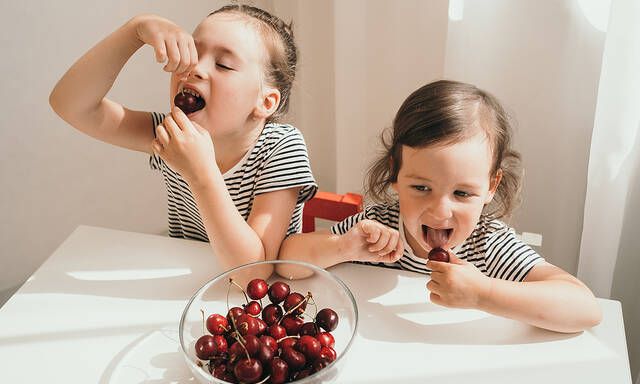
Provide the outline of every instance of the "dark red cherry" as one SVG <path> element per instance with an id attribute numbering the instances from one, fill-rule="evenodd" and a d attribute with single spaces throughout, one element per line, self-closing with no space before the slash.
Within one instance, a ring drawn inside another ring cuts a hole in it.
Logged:
<path id="1" fill-rule="evenodd" d="M 244 358 L 239 360 L 236 364 L 234 368 L 234 373 L 236 377 L 240 382 L 245 383 L 255 383 L 259 381 L 261 377 L 263 370 L 262 364 L 256 359 L 252 358 L 248 359 Z"/>
<path id="2" fill-rule="evenodd" d="M 285 383 L 288 379 L 289 373 L 288 364 L 284 360 L 279 357 L 274 357 L 270 364 L 271 383 L 276 384 L 280 384 Z"/>
<path id="3" fill-rule="evenodd" d="M 318 331 L 318 326 L 313 322 L 307 322 L 302 325 L 302 326 L 300 330 L 300 336 L 306 335 L 315 336 L 318 334 L 319 330 Z"/>
<path id="4" fill-rule="evenodd" d="M 287 296 L 284 302 L 283 306 L 286 313 L 290 313 L 294 315 L 301 315 L 306 308 L 307 301 L 306 303 L 305 298 L 301 293 L 295 292 Z M 290 312 L 293 308 L 297 308 L 291 312 Z"/>
<path id="5" fill-rule="evenodd" d="M 242 308 L 238 307 L 233 307 L 228 311 L 227 318 L 229 325 L 233 324 L 232 318 L 237 324 L 237 319 L 240 315 L 245 314 L 245 312 Z"/>
<path id="6" fill-rule="evenodd" d="M 247 351 L 248 354 L 253 357 L 257 354 L 259 349 L 261 345 L 260 340 L 254 335 L 247 335 L 244 337 L 245 341 L 245 347 Z"/>
<path id="7" fill-rule="evenodd" d="M 223 335 L 214 335 L 214 342 L 216 345 L 217 353 L 223 353 L 227 352 L 228 348 L 228 343 L 226 339 Z"/>
<path id="8" fill-rule="evenodd" d="M 268 295 L 271 302 L 275 304 L 278 304 L 285 300 L 290 293 L 290 289 L 289 285 L 281 281 L 278 281 L 273 283 L 270 287 L 268 291 Z"/>
<path id="9" fill-rule="evenodd" d="M 268 346 L 264 344 L 261 344 L 255 357 L 265 366 L 270 363 L 270 361 L 274 358 L 275 354 L 275 352 Z"/>
<path id="10" fill-rule="evenodd" d="M 276 339 L 271 336 L 266 335 L 262 335 L 259 339 L 262 344 L 268 346 L 275 354 L 278 350 L 278 345 Z"/>
<path id="11" fill-rule="evenodd" d="M 329 308 L 325 308 L 317 313 L 315 321 L 318 326 L 329 332 L 333 331 L 337 327 L 339 320 L 338 316 L 336 312 Z"/>
<path id="12" fill-rule="evenodd" d="M 265 333 L 268 327 L 268 325 L 263 320 L 259 318 L 255 318 L 256 323 L 258 326 L 258 331 L 255 336 L 259 336 Z"/>
<path id="13" fill-rule="evenodd" d="M 239 316 L 236 320 L 236 324 L 238 331 L 242 336 L 249 335 L 255 335 L 259 334 L 260 326 L 257 319 L 247 314 L 244 314 Z"/>
<path id="14" fill-rule="evenodd" d="M 298 337 L 287 337 L 280 340 L 279 344 L 279 348 L 283 350 L 285 348 L 294 348 L 298 341 Z"/>
<path id="15" fill-rule="evenodd" d="M 319 341 L 315 337 L 306 335 L 300 337 L 294 348 L 298 351 L 304 354 L 308 361 L 312 361 L 316 359 L 320 356 L 321 349 L 322 347 Z"/>
<path id="16" fill-rule="evenodd" d="M 333 348 L 323 346 L 321 349 L 319 358 L 323 358 L 328 360 L 331 362 L 335 361 L 336 357 L 337 359 L 337 354 Z"/>
<path id="17" fill-rule="evenodd" d="M 282 351 L 280 357 L 287 362 L 288 366 L 289 366 L 290 370 L 295 371 L 302 369 L 306 363 L 306 359 L 304 354 L 294 349 L 289 347 L 285 347 Z"/>
<path id="18" fill-rule="evenodd" d="M 233 364 L 241 358 L 246 356 L 247 353 L 245 347 L 238 341 L 234 342 L 229 349 L 229 358 L 228 362 L 232 364 Z"/>
<path id="19" fill-rule="evenodd" d="M 281 318 L 283 314 L 283 310 L 279 305 L 275 304 L 267 304 L 262 311 L 262 318 L 266 323 L 266 324 L 270 326 L 276 323 Z"/>
<path id="20" fill-rule="evenodd" d="M 247 295 L 253 300 L 260 300 L 266 296 L 269 288 L 265 280 L 261 279 L 253 279 L 248 283 L 247 288 Z"/>
<path id="21" fill-rule="evenodd" d="M 328 332 L 320 332 L 320 333 L 316 335 L 316 337 L 322 346 L 333 348 L 335 344 L 335 340 L 332 334 Z"/>
<path id="22" fill-rule="evenodd" d="M 212 371 L 214 377 L 219 379 L 223 379 L 225 375 L 226 371 L 226 366 L 224 365 L 218 365 L 213 369 L 213 373 Z"/>
<path id="23" fill-rule="evenodd" d="M 215 335 L 222 335 L 228 328 L 228 322 L 227 318 L 219 314 L 212 314 L 207 318 L 206 322 L 206 326 L 209 332 Z"/>
<path id="24" fill-rule="evenodd" d="M 192 113 L 203 108 L 205 105 L 204 99 L 195 96 L 189 93 L 185 92 L 179 92 L 174 98 L 174 104 L 179 108 L 186 114 Z"/>
<path id="25" fill-rule="evenodd" d="M 324 358 L 318 358 L 320 359 L 316 359 L 312 364 L 312 370 L 314 373 L 317 372 L 326 367 L 331 363 L 330 361 Z"/>
<path id="26" fill-rule="evenodd" d="M 217 351 L 216 346 L 213 335 L 204 335 L 199 338 L 196 342 L 195 347 L 196 354 L 199 359 L 204 360 L 208 360 L 214 357 Z"/>
<path id="27" fill-rule="evenodd" d="M 444 262 L 449 262 L 449 255 L 447 251 L 439 247 L 436 247 L 431 250 L 428 255 L 428 259 L 433 261 Z"/>
<path id="28" fill-rule="evenodd" d="M 283 338 L 287 336 L 287 334 L 286 330 L 282 325 L 274 324 L 267 329 L 268 334 L 276 340 L 282 339 Z"/>
<path id="29" fill-rule="evenodd" d="M 304 324 L 304 320 L 302 318 L 290 315 L 283 317 L 281 324 L 285 329 L 287 334 L 290 336 L 299 334 L 303 324 Z"/>
<path id="30" fill-rule="evenodd" d="M 262 308 L 259 302 L 255 301 L 252 301 L 247 304 L 244 307 L 245 312 L 253 316 L 257 316 L 261 313 L 262 309 Z"/>

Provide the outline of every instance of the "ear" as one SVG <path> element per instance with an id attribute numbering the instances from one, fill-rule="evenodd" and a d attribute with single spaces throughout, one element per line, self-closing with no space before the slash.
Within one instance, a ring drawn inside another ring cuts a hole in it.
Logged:
<path id="1" fill-rule="evenodd" d="M 279 105 L 281 96 L 279 90 L 275 88 L 267 86 L 263 90 L 257 101 L 256 107 L 254 111 L 254 117 L 261 119 L 266 119 L 274 113 L 277 109 Z"/>
<path id="2" fill-rule="evenodd" d="M 503 174 L 502 170 L 498 168 L 498 170 L 495 175 L 496 176 L 491 177 L 489 189 L 489 194 L 487 195 L 487 199 L 485 200 L 485 204 L 489 204 L 492 200 L 497 190 L 497 188 L 502 178 Z"/>

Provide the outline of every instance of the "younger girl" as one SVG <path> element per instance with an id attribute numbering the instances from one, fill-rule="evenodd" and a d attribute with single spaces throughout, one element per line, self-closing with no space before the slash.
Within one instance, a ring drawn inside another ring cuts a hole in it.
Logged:
<path id="1" fill-rule="evenodd" d="M 150 154 L 151 167 L 161 172 L 167 186 L 170 236 L 206 241 L 210 239 L 215 254 L 226 268 L 260 260 L 275 259 L 285 235 L 301 231 L 302 204 L 313 196 L 317 187 L 311 172 L 305 143 L 300 132 L 292 126 L 273 123 L 287 111 L 297 59 L 291 27 L 265 11 L 249 6 L 234 5 L 224 7 L 207 16 L 190 35 L 169 20 L 153 15 L 136 16 L 92 48 L 73 65 L 57 84 L 50 97 L 51 106 L 62 118 L 79 130 L 102 141 Z M 131 110 L 105 97 L 127 60 L 146 43 L 152 46 L 158 62 L 166 63 L 163 69 L 171 73 L 170 92 L 172 110 L 168 115 Z M 174 105 L 174 98 L 179 105 L 187 114 Z"/>
<path id="2" fill-rule="evenodd" d="M 575 277 L 547 262 L 527 245 L 517 239 L 514 232 L 498 219 L 511 213 L 520 187 L 519 154 L 510 147 L 510 127 L 505 112 L 494 97 L 471 85 L 450 81 L 438 81 L 422 87 L 409 96 L 400 108 L 395 118 L 390 142 L 385 144 L 386 151 L 371 168 L 368 177 L 368 191 L 372 198 L 382 204 L 369 206 L 362 212 L 335 225 L 329 234 L 316 233 L 291 237 L 284 242 L 280 254 L 280 259 L 300 259 L 325 267 L 344 261 L 357 260 L 430 274 L 432 279 L 426 284 L 432 302 L 448 307 L 475 308 L 552 330 L 563 332 L 580 331 L 598 324 L 602 314 L 591 291 Z M 448 250 L 450 262 L 428 261 L 428 252 L 437 246 Z M 279 274 L 295 274 L 299 271 L 280 267 Z M 389 187 L 395 191 L 395 198 L 389 194 Z"/>

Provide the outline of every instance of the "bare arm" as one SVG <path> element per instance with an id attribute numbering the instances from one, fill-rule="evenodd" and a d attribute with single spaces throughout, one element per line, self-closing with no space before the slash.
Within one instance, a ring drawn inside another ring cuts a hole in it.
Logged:
<path id="1" fill-rule="evenodd" d="M 174 72 L 187 70 L 197 62 L 197 53 L 188 57 L 176 57 L 175 53 L 166 49 L 165 40 L 172 39 L 192 39 L 190 35 L 184 33 L 179 27 L 167 20 L 151 15 L 141 15 L 133 18 L 100 42 L 81 57 L 62 77 L 52 91 L 49 100 L 54 111 L 66 121 L 77 129 L 97 139 L 130 149 L 151 153 L 151 142 L 153 138 L 153 131 L 151 127 L 151 117 L 148 113 L 130 110 L 119 104 L 105 97 L 125 64 L 134 53 L 146 43 L 152 45 L 156 51 L 156 60 L 161 61 L 170 58 L 164 70 Z"/>
<path id="2" fill-rule="evenodd" d="M 431 292 L 430 299 L 437 304 L 453 307 L 475 308 L 497 315 L 513 319 L 543 328 L 559 332 L 578 332 L 597 325 L 601 320 L 601 311 L 591 291 L 580 281 L 561 269 L 546 262 L 534 266 L 523 282 L 506 281 L 486 276 L 470 263 L 451 255 L 451 263 L 429 261 L 426 266 L 432 270 L 432 279 L 426 286 Z"/>
<path id="3" fill-rule="evenodd" d="M 403 249 L 403 244 L 399 237 L 398 231 L 371 220 L 361 220 L 344 235 L 333 234 L 327 231 L 292 235 L 283 242 L 279 255 L 279 260 L 295 260 L 307 262 L 323 268 L 327 268 L 343 262 L 350 261 L 393 262 L 402 257 Z M 277 273 L 288 278 L 302 278 L 309 275 L 309 270 L 291 265 L 279 265 L 275 268 Z"/>

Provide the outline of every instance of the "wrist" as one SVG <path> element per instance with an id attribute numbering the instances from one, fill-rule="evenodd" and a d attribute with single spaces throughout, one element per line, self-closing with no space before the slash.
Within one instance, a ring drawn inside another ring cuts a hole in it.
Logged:
<path id="1" fill-rule="evenodd" d="M 226 185 L 223 177 L 218 168 L 214 166 L 214 169 L 204 172 L 200 172 L 194 175 L 182 175 L 183 178 L 187 183 L 192 192 L 195 190 L 202 190 L 213 189 L 217 186 L 222 186 L 226 191 Z"/>
<path id="2" fill-rule="evenodd" d="M 491 307 L 491 303 L 493 300 L 493 294 L 495 281 L 496 280 L 486 275 L 479 291 L 478 300 L 478 309 L 482 310 L 489 313 Z"/>
<path id="3" fill-rule="evenodd" d="M 341 235 L 334 235 L 336 239 L 337 250 L 336 255 L 338 259 L 337 262 L 345 262 L 355 260 L 349 246 L 349 240 L 346 234 Z"/>

